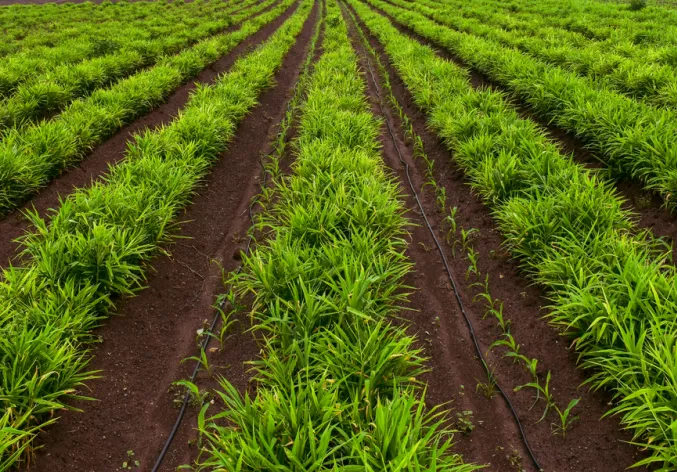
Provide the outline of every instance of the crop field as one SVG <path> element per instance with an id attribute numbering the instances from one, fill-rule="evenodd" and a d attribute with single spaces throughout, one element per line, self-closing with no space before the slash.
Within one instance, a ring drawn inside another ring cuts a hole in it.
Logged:
<path id="1" fill-rule="evenodd" d="M 52 2 L 45 0 L 0 0 L 0 389 L 0 471 L 331 471 L 564 472 L 677 471 L 677 272 L 673 243 L 677 233 L 677 10 L 670 0 L 197 0 Z"/>

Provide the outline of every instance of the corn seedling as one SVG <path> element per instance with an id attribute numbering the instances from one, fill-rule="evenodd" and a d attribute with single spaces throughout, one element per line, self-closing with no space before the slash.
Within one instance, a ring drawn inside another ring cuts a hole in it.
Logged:
<path id="1" fill-rule="evenodd" d="M 446 234 L 446 239 L 448 244 L 452 244 L 451 243 L 452 238 L 455 238 L 457 231 L 457 226 L 456 215 L 458 211 L 458 207 L 454 207 L 450 209 L 450 214 L 445 217 L 444 222 L 449 225 L 450 229 Z"/>
<path id="2" fill-rule="evenodd" d="M 548 370 L 546 377 L 545 384 L 541 384 L 538 380 L 522 385 L 515 387 L 514 391 L 519 391 L 525 388 L 529 388 L 535 390 L 535 399 L 533 407 L 542 396 L 546 404 L 544 411 L 538 422 L 543 420 L 551 409 L 556 408 L 555 402 L 550 391 L 550 386 L 551 374 Z"/>
<path id="3" fill-rule="evenodd" d="M 436 197 L 436 204 L 438 208 L 441 212 L 444 212 L 446 208 L 446 203 L 447 199 L 446 190 L 443 186 L 437 185 L 435 189 Z"/>
<path id="4" fill-rule="evenodd" d="M 478 261 L 479 253 L 476 252 L 472 247 L 468 247 L 466 254 L 470 264 L 466 270 L 465 277 L 466 281 L 469 278 L 470 274 L 474 274 L 479 277 L 480 273 L 479 274 Z"/>
<path id="5" fill-rule="evenodd" d="M 497 393 L 497 385 L 495 377 L 493 370 L 489 370 L 487 382 L 482 382 L 478 381 L 476 388 L 476 391 L 480 392 L 481 391 L 488 399 L 492 399 Z"/>
<path id="6" fill-rule="evenodd" d="M 516 343 L 514 337 L 508 332 L 504 332 L 502 336 L 506 339 L 500 339 L 495 341 L 489 346 L 489 350 L 492 350 L 497 347 L 502 346 L 507 348 L 508 350 L 505 355 L 513 358 L 513 362 L 517 363 L 519 359 L 518 357 L 519 355 L 520 345 Z"/>
<path id="7" fill-rule="evenodd" d="M 562 412 L 556 404 L 555 406 L 556 412 L 558 413 L 559 423 L 552 423 L 553 431 L 554 434 L 561 434 L 563 438 L 566 436 L 566 433 L 569 428 L 579 417 L 571 414 L 573 409 L 580 401 L 580 399 L 572 399 L 569 403 L 567 407 Z"/>

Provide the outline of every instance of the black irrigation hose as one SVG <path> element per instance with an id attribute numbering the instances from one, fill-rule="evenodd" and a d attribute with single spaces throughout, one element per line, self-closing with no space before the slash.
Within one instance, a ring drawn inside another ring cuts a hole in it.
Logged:
<path id="1" fill-rule="evenodd" d="M 190 398 L 190 391 L 186 391 L 183 400 L 182 405 L 172 429 L 164 444 L 162 449 L 152 469 L 152 472 L 157 472 L 164 459 L 185 415 Z M 201 346 L 201 351 L 205 351 L 207 348 L 211 339 L 210 333 L 213 333 L 220 316 L 218 309 L 203 340 Z M 263 159 L 270 156 L 272 152 L 267 154 L 260 159 L 264 175 L 261 186 L 266 186 L 267 173 L 263 164 Z M 201 363 L 196 361 L 195 367 L 190 378 L 190 382 L 193 383 L 200 369 Z M 258 201 L 254 198 L 252 202 L 249 206 L 248 215 L 251 223 L 253 224 L 253 208 Z M 248 255 L 254 236 L 250 234 L 244 253 Z M 225 298 L 219 302 L 218 306 L 221 310 L 225 304 Z M 234 274 L 239 274 L 244 266 L 240 264 Z"/>
<path id="2" fill-rule="evenodd" d="M 165 457 L 183 419 L 190 399 L 190 392 L 186 391 L 181 408 L 174 425 L 155 463 L 151 472 L 157 472 L 161 464 Z M 201 345 L 201 351 L 206 350 L 211 339 L 209 333 L 213 333 L 221 313 L 217 310 L 204 339 Z M 261 157 L 259 163 L 263 171 L 263 179 L 261 184 L 261 188 L 266 187 L 268 174 L 265 168 L 264 160 L 277 151 L 274 149 Z M 250 223 L 254 224 L 253 208 L 259 201 L 254 197 L 248 208 L 248 215 Z M 189 382 L 193 383 L 200 369 L 201 363 L 197 361 Z M 248 256 L 253 240 L 253 234 L 250 233 L 244 254 Z M 222 309 L 226 304 L 225 298 L 218 303 L 218 308 Z M 235 276 L 242 271 L 243 267 L 242 262 L 235 272 Z M 298 85 L 300 78 L 294 83 L 294 88 Z M 286 109 L 290 109 L 291 99 Z"/>
<path id="3" fill-rule="evenodd" d="M 164 459 L 185 415 L 190 398 L 190 392 L 186 391 L 183 400 L 182 405 L 172 429 L 164 444 L 162 449 L 151 471 L 152 472 L 157 472 Z M 220 317 L 220 312 L 217 310 L 204 339 L 201 345 L 201 351 L 206 350 L 211 339 L 209 333 L 213 333 Z M 264 162 L 272 155 L 279 150 L 275 145 L 272 150 L 260 158 L 259 163 L 263 172 L 263 176 L 261 188 L 264 188 L 267 184 L 268 174 Z M 251 224 L 253 225 L 254 221 L 253 209 L 258 202 L 258 198 L 253 198 L 248 208 L 248 216 Z M 199 372 L 201 363 L 197 362 L 190 378 L 190 383 L 194 382 L 198 372 Z M 246 247 L 244 251 L 245 256 L 249 254 L 253 240 L 253 234 L 250 233 Z M 305 72 L 299 75 L 292 88 L 296 90 L 305 75 Z M 291 112 L 293 105 L 293 97 L 287 102 L 287 113 Z M 226 300 L 225 298 L 217 304 L 220 310 L 225 306 Z M 243 267 L 242 262 L 235 272 L 235 276 L 242 271 Z M 279 133 L 284 133 L 286 140 L 289 127 Z M 308 52 L 308 57 L 312 57 L 315 47 L 313 50 Z M 322 22 L 322 18 L 319 18 L 317 27 L 319 28 Z"/>
<path id="4" fill-rule="evenodd" d="M 443 250 L 431 226 L 419 197 L 418 193 L 413 184 L 409 169 L 409 165 L 403 158 L 398 145 L 392 128 L 383 106 L 383 101 L 377 84 L 369 57 L 365 54 L 366 59 L 372 81 L 379 99 L 379 105 L 381 112 L 384 117 L 393 144 L 397 152 L 400 163 L 403 165 L 409 186 L 412 192 L 422 216 L 439 252 L 453 290 L 455 298 L 467 324 L 476 351 L 488 376 L 493 379 L 497 388 L 511 411 L 519 430 L 524 444 L 531 459 L 539 472 L 543 470 L 530 446 L 520 418 L 507 395 L 498 383 L 489 368 L 481 349 L 475 333 L 474 327 L 467 313 L 459 292 L 458 288 Z"/>

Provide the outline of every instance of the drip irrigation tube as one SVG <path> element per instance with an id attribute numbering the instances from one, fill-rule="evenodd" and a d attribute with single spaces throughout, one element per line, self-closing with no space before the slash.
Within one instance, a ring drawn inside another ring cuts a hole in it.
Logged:
<path id="1" fill-rule="evenodd" d="M 409 164 L 404 160 L 396 141 L 395 136 L 388 117 L 385 112 L 381 95 L 368 54 L 365 54 L 370 76 L 374 85 L 379 101 L 379 105 L 381 112 L 384 117 L 392 142 L 397 152 L 400 163 L 403 165 L 408 183 L 429 232 L 434 241 L 441 258 L 454 293 L 455 298 L 467 325 L 477 354 L 488 376 L 494 379 L 495 384 L 510 410 L 519 430 L 526 449 L 531 459 L 539 472 L 543 470 L 530 446 L 520 418 L 507 395 L 493 375 L 486 361 L 481 349 L 475 333 L 474 327 L 467 313 L 459 292 L 458 287 L 452 273 L 445 254 L 439 241 L 429 221 L 416 189 L 412 181 L 409 168 Z"/>
<path id="2" fill-rule="evenodd" d="M 162 450 L 155 463 L 151 472 L 157 472 L 166 455 L 184 417 L 190 398 L 190 392 L 186 391 L 183 400 L 181 408 L 173 427 L 163 446 Z M 201 351 L 206 350 L 212 337 L 208 334 L 213 333 L 220 317 L 220 313 L 218 309 L 204 338 L 201 344 Z M 259 161 L 263 174 L 261 188 L 264 188 L 267 184 L 268 173 L 263 162 L 278 150 L 275 148 L 262 156 Z M 248 219 L 252 225 L 254 221 L 253 209 L 258 202 L 258 198 L 254 198 L 248 208 Z M 250 233 L 244 252 L 245 256 L 249 254 L 253 240 L 253 234 Z M 190 383 L 194 382 L 201 365 L 201 362 L 197 362 L 190 378 Z M 242 262 L 234 272 L 236 276 L 242 271 L 243 267 Z M 226 303 L 225 297 L 218 305 L 219 309 L 223 309 Z M 294 83 L 294 89 L 299 84 L 300 78 Z M 225 292 L 227 294 L 230 290 L 230 286 Z M 287 110 L 291 109 L 289 104 Z"/>
<path id="3" fill-rule="evenodd" d="M 152 472 L 157 472 L 164 459 L 185 415 L 190 398 L 190 392 L 186 390 L 179 413 L 171 431 L 165 442 L 161 451 L 152 469 Z M 213 333 L 220 317 L 220 313 L 218 309 L 201 344 L 201 351 L 205 351 L 207 348 L 211 339 L 210 333 Z M 272 151 L 260 159 L 264 176 L 261 184 L 262 188 L 266 185 L 267 173 L 263 164 L 263 160 L 271 155 Z M 201 363 L 197 361 L 189 381 L 193 383 L 200 369 Z M 253 223 L 253 208 L 256 204 L 258 200 L 254 199 L 248 209 L 248 215 L 251 223 Z M 250 234 L 244 253 L 248 256 L 254 236 Z M 240 264 L 234 274 L 239 274 L 244 266 Z M 225 307 L 225 299 L 219 303 L 219 309 Z M 230 290 L 229 288 L 226 293 Z"/>
<path id="4" fill-rule="evenodd" d="M 186 390 L 181 407 L 176 420 L 151 471 L 152 472 L 158 472 L 160 467 L 181 424 L 186 412 L 190 398 L 190 392 Z M 268 173 L 264 161 L 277 152 L 279 149 L 276 144 L 272 150 L 261 157 L 259 161 L 263 174 L 261 185 L 262 190 L 267 184 Z M 219 310 L 217 311 L 200 346 L 202 351 L 206 350 L 212 337 L 209 334 L 214 332 L 220 316 Z M 248 208 L 248 217 L 251 224 L 255 223 L 253 211 L 258 202 L 258 198 L 254 197 Z M 253 234 L 250 233 L 244 252 L 245 256 L 249 254 L 253 241 Z M 301 81 L 307 72 L 307 67 L 299 76 L 293 85 L 292 89 L 297 90 Z M 190 378 L 190 383 L 194 382 L 201 365 L 198 361 L 195 366 Z M 317 36 L 313 43 L 312 50 L 308 50 L 308 58 L 312 59 L 316 48 Z M 287 103 L 287 113 L 291 112 L 293 107 L 294 100 L 293 96 Z M 288 137 L 289 127 L 279 132 L 278 137 L 283 133 L 285 144 Z M 226 297 L 218 303 L 218 308 L 222 310 L 226 303 Z M 236 276 L 242 271 L 243 267 L 242 262 L 235 271 Z M 318 31 L 322 24 L 323 18 L 319 16 L 317 25 Z M 322 15 L 322 10 L 319 10 L 318 16 Z M 230 287 L 227 288 L 226 293 L 230 292 Z"/>

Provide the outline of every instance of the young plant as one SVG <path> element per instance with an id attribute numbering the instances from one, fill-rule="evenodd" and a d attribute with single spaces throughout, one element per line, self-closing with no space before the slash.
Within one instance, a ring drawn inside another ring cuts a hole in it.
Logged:
<path id="1" fill-rule="evenodd" d="M 464 251 L 467 251 L 470 243 L 475 235 L 479 234 L 479 230 L 475 228 L 470 228 L 468 231 L 461 227 L 461 238 L 460 242 L 462 247 Z"/>
<path id="2" fill-rule="evenodd" d="M 447 199 L 446 190 L 443 186 L 438 185 L 435 189 L 436 197 L 436 204 L 439 210 L 443 212 L 445 212 L 444 211 L 446 207 L 446 203 Z"/>
<path id="3" fill-rule="evenodd" d="M 551 409 L 556 408 L 556 404 L 550 390 L 551 373 L 548 371 L 546 375 L 545 384 L 542 385 L 538 380 L 522 385 L 515 387 L 516 392 L 521 390 L 524 388 L 530 388 L 536 391 L 534 405 L 540 399 L 541 395 L 545 401 L 546 405 L 543 413 L 538 422 L 543 420 Z"/>
<path id="4" fill-rule="evenodd" d="M 566 433 L 569 428 L 579 417 L 571 414 L 573 409 L 580 401 L 580 399 L 572 399 L 569 403 L 567 407 L 563 411 L 555 404 L 555 408 L 558 414 L 559 423 L 552 423 L 553 431 L 554 434 L 561 434 L 563 438 L 566 436 Z"/>
<path id="5" fill-rule="evenodd" d="M 180 387 L 184 387 L 189 396 L 189 404 L 194 407 L 200 408 L 206 403 L 210 400 L 210 393 L 207 391 L 201 391 L 198 386 L 194 383 L 188 380 L 180 380 L 172 383 L 172 385 Z M 176 400 L 179 405 L 185 401 L 181 398 Z"/>
<path id="6" fill-rule="evenodd" d="M 482 382 L 478 381 L 476 388 L 476 391 L 481 391 L 488 399 L 492 399 L 497 393 L 497 384 L 493 370 L 489 370 L 487 382 Z"/>
<path id="7" fill-rule="evenodd" d="M 479 273 L 478 262 L 479 254 L 471 246 L 467 250 L 467 256 L 470 262 L 470 264 L 466 270 L 465 279 L 467 280 L 471 274 L 475 274 L 477 276 L 481 275 Z"/>
<path id="8" fill-rule="evenodd" d="M 456 428 L 461 432 L 468 434 L 472 432 L 475 428 L 473 421 L 473 411 L 468 410 L 464 410 L 464 411 L 456 413 Z"/>
<path id="9" fill-rule="evenodd" d="M 450 214 L 445 217 L 444 222 L 448 224 L 450 228 L 446 235 L 447 244 L 451 244 L 452 237 L 455 238 L 457 231 L 457 226 L 456 215 L 458 211 L 458 207 L 454 207 L 450 209 Z"/>
<path id="10" fill-rule="evenodd" d="M 511 321 L 509 319 L 505 320 L 503 313 L 503 308 L 504 306 L 502 301 L 497 301 L 497 308 L 491 307 L 488 309 L 488 313 L 495 317 L 501 330 L 505 333 L 509 332 L 510 328 Z"/>
<path id="11" fill-rule="evenodd" d="M 519 360 L 518 357 L 519 355 L 520 345 L 516 343 L 514 337 L 508 332 L 504 332 L 502 336 L 506 339 L 500 339 L 495 341 L 489 346 L 489 350 L 492 350 L 497 347 L 502 346 L 507 348 L 508 350 L 505 356 L 514 357 L 514 364 Z"/>
<path id="12" fill-rule="evenodd" d="M 202 348 L 199 356 L 192 356 L 182 359 L 180 363 L 184 363 L 190 361 L 195 361 L 200 367 L 203 370 L 207 373 L 209 377 L 212 377 L 215 371 L 215 367 L 210 364 L 206 351 Z"/>

